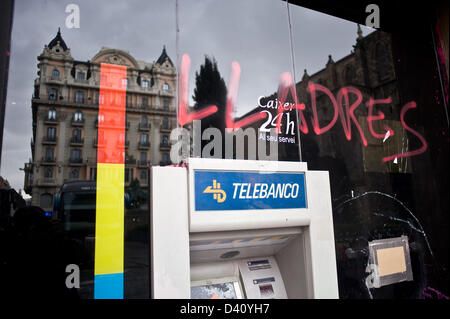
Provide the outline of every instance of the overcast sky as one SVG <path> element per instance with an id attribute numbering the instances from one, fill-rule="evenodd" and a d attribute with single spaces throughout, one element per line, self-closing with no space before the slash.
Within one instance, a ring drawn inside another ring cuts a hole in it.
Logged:
<path id="1" fill-rule="evenodd" d="M 56 34 L 58 27 L 75 60 L 89 61 L 104 46 L 128 51 L 136 59 L 152 62 L 159 58 L 164 44 L 173 62 L 177 61 L 175 0 L 164 1 L 132 0 L 73 1 L 49 0 L 16 0 L 15 7 L 3 146 L 1 174 L 17 190 L 23 188 L 24 175 L 21 169 L 31 156 L 30 142 L 32 135 L 31 101 L 34 80 L 37 76 L 37 57 Z M 195 73 L 204 60 L 205 54 L 215 58 L 222 75 L 228 85 L 231 62 L 237 61 L 242 68 L 235 115 L 240 116 L 255 107 L 259 96 L 273 94 L 278 86 L 279 75 L 283 72 L 292 72 L 292 65 L 286 3 L 280 0 L 179 0 L 179 56 L 187 52 L 191 59 L 189 90 L 192 97 Z M 355 23 L 347 21 L 300 7 L 291 5 L 290 10 L 294 49 L 295 77 L 298 82 L 306 68 L 310 75 L 324 68 L 330 53 L 336 61 L 350 53 L 357 37 Z M 80 28 L 68 29 L 65 24 L 68 14 L 64 10 L 69 3 L 77 4 L 80 9 Z M 373 31 L 368 28 L 362 27 L 364 36 Z"/>

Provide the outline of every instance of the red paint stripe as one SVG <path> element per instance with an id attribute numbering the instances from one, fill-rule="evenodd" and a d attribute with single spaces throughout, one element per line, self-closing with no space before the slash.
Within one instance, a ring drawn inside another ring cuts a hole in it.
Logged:
<path id="1" fill-rule="evenodd" d="M 100 92 L 98 134 L 97 163 L 107 163 L 124 164 L 125 141 L 126 107 L 126 86 L 125 81 L 127 77 L 127 70 L 126 66 L 113 65 L 102 63 L 101 66 Z"/>

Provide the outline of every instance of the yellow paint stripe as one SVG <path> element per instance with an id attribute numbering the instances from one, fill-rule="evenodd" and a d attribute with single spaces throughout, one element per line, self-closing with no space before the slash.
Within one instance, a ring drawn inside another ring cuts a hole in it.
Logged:
<path id="1" fill-rule="evenodd" d="M 96 215 L 95 263 L 95 275 L 118 273 L 123 272 L 124 254 L 124 164 L 97 163 L 97 189 L 96 200 L 97 204 Z"/>
<path id="2" fill-rule="evenodd" d="M 251 242 L 255 242 L 260 241 L 266 237 L 258 237 L 260 238 L 255 238 L 249 241 Z"/>

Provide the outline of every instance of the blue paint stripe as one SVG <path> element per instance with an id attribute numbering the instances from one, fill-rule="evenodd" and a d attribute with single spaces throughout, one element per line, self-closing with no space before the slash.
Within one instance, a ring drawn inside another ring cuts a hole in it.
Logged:
<path id="1" fill-rule="evenodd" d="M 123 299 L 123 293 L 124 289 L 123 285 L 124 279 L 123 273 L 117 273 L 113 274 L 94 275 L 94 299 Z"/>

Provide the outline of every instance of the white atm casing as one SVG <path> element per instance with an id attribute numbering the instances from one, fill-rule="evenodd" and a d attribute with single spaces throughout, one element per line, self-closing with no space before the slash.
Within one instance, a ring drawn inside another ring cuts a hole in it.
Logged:
<path id="1" fill-rule="evenodd" d="M 241 252 L 233 260 L 235 264 L 243 263 L 247 260 L 262 258 L 269 258 L 279 271 L 286 293 L 278 292 L 276 298 L 338 298 L 337 277 L 331 199 L 328 171 L 308 171 L 306 162 L 285 162 L 189 158 L 188 169 L 180 167 L 151 167 L 151 268 L 152 298 L 190 298 L 191 276 L 191 269 L 207 269 L 208 262 L 217 264 L 221 262 L 219 256 L 226 251 L 235 250 Z M 307 207 L 299 209 L 273 209 L 196 211 L 194 204 L 195 199 L 194 174 L 195 170 L 256 172 L 263 174 L 287 172 L 292 173 L 305 173 L 305 182 Z M 224 248 L 213 244 L 210 250 L 198 251 L 193 250 L 189 243 L 210 238 L 216 244 L 220 238 L 235 238 L 234 236 L 260 236 L 290 235 L 292 239 L 281 245 L 276 244 L 265 246 L 232 247 Z M 243 285 L 247 287 L 246 295 L 250 298 L 257 298 L 256 292 L 252 292 L 240 265 L 240 276 Z"/>

